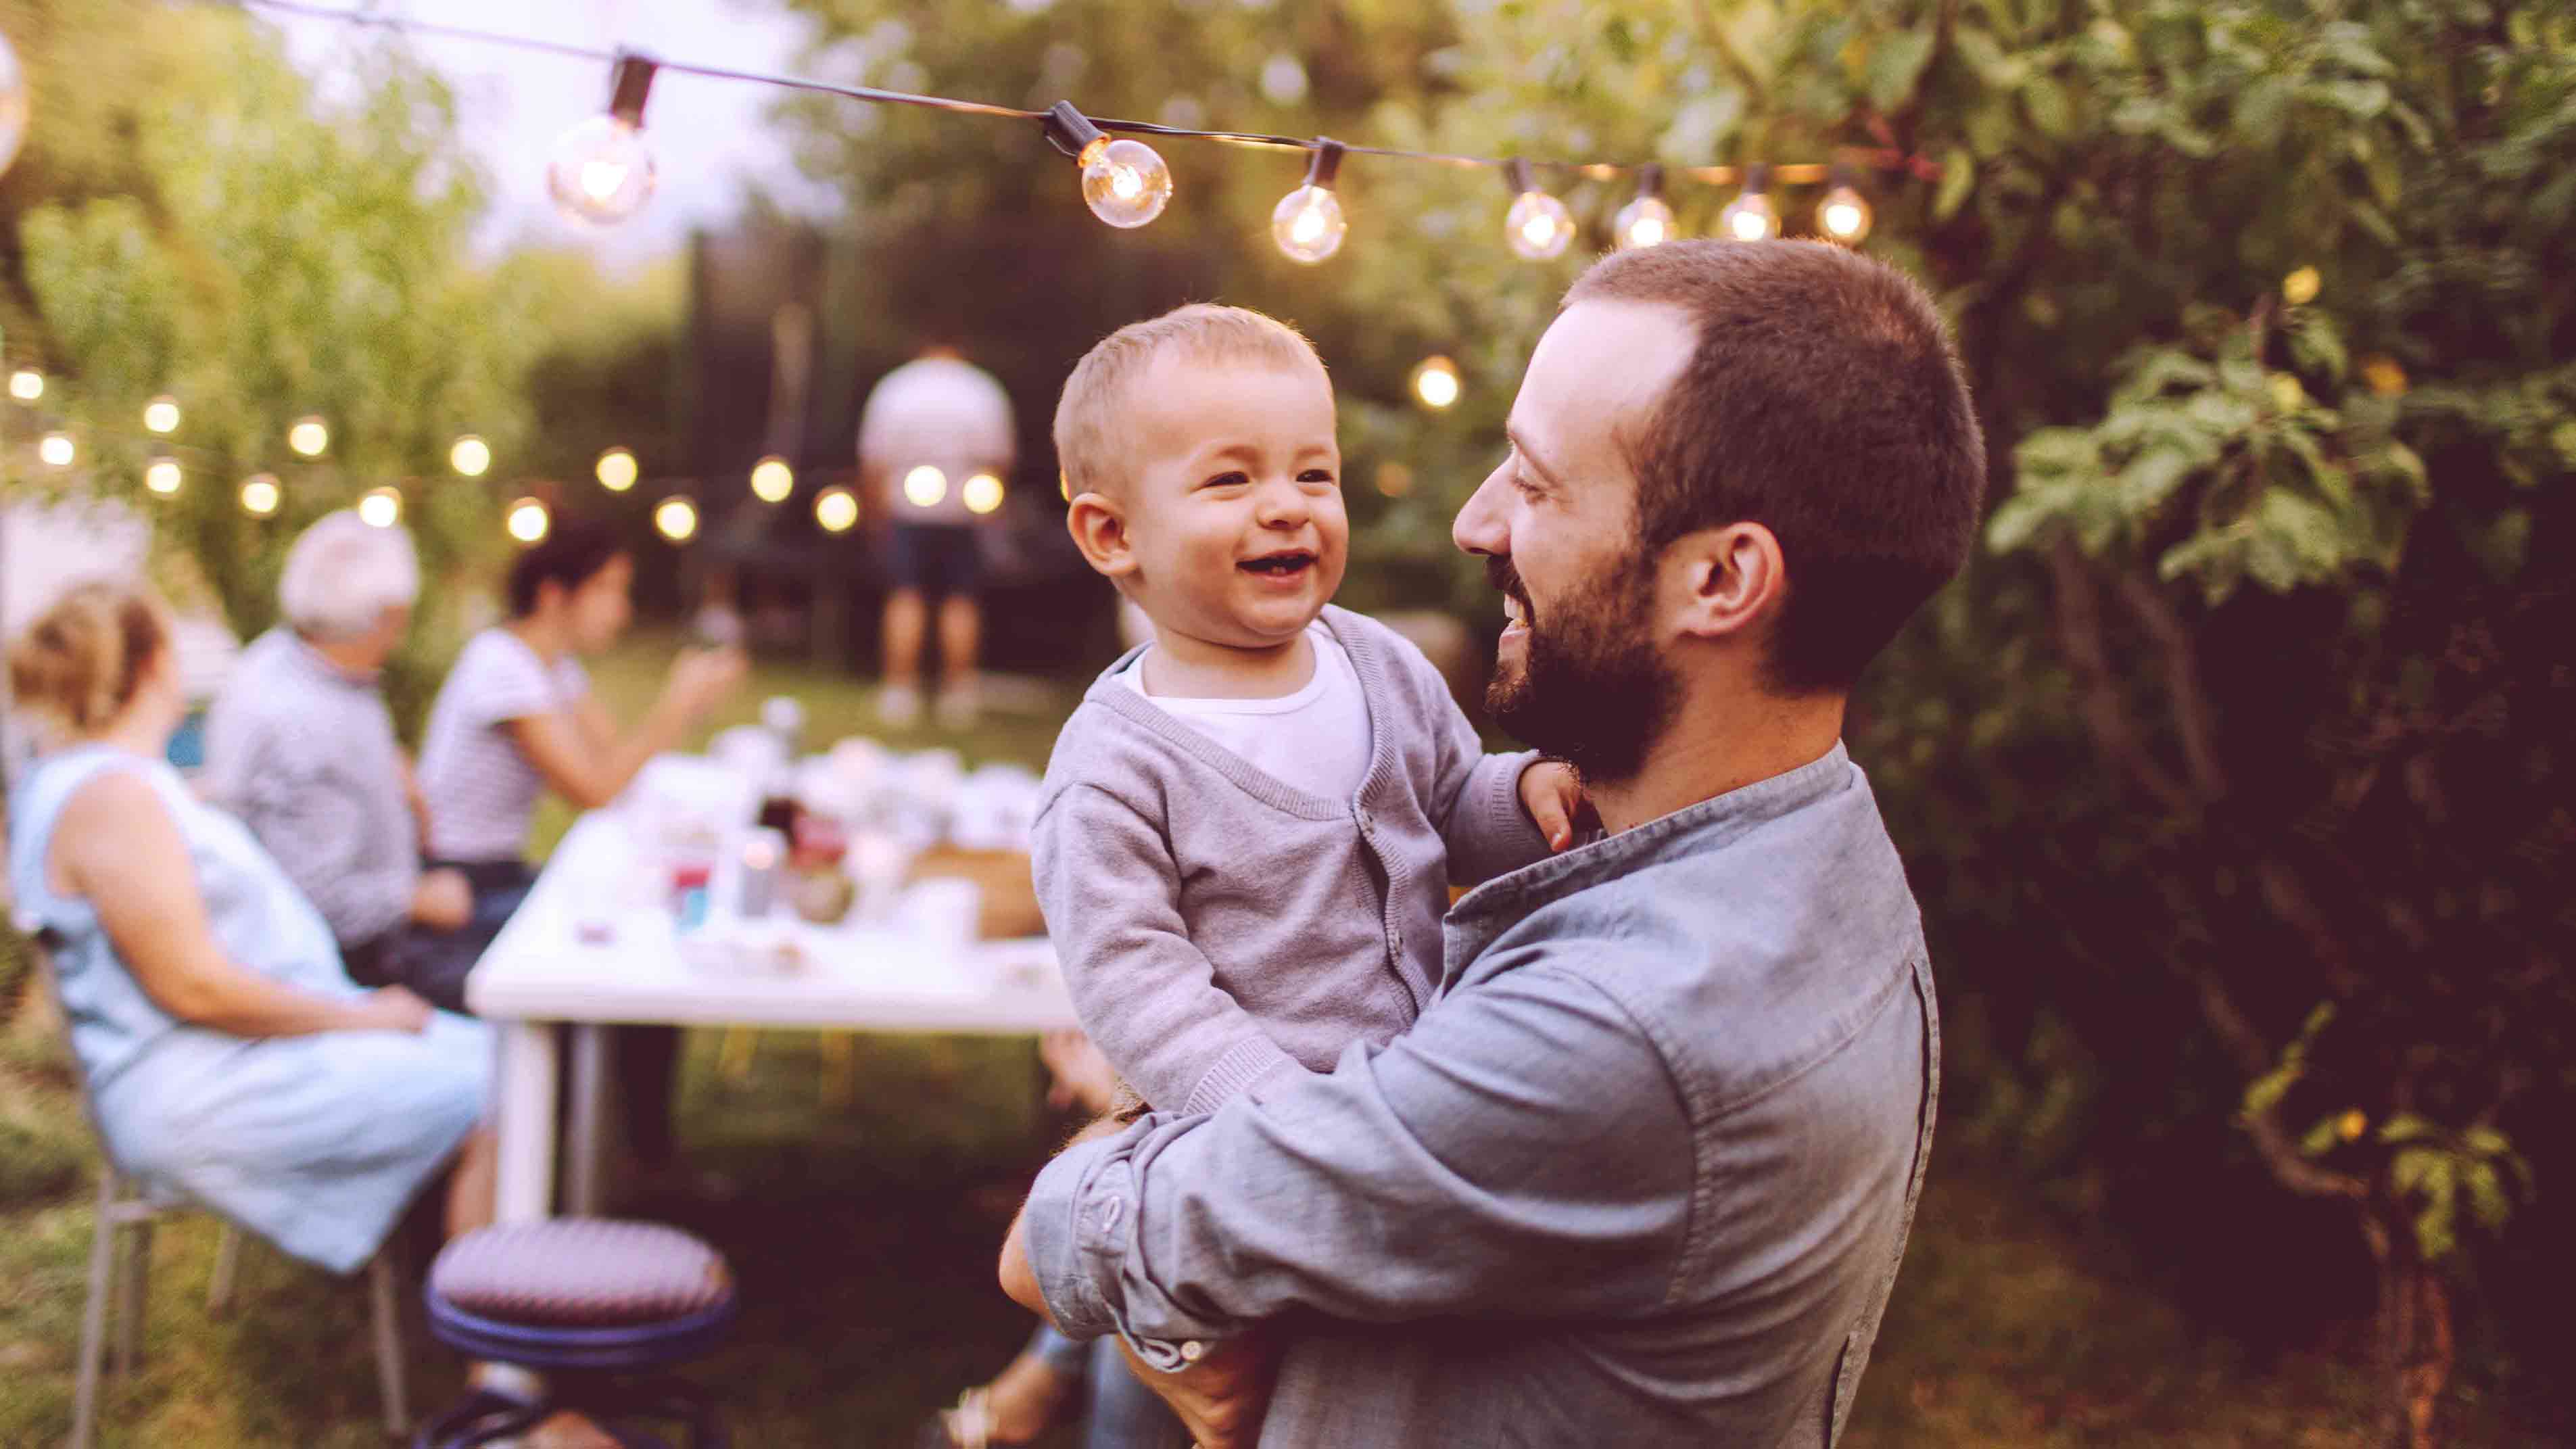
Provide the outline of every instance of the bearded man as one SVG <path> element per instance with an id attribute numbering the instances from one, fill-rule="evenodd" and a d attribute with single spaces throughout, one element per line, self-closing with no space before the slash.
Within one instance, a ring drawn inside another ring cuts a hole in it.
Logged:
<path id="1" fill-rule="evenodd" d="M 1042 1173 L 1003 1253 L 1004 1289 L 1078 1338 L 1113 1332 L 1205 1446 L 1829 1446 L 1840 1433 L 1891 1290 L 1931 1140 L 1938 1079 L 1937 1010 L 1918 912 L 1866 781 L 1839 741 L 1847 696 L 1863 667 L 1966 558 L 1983 495 L 1983 443 L 1946 329 L 1921 289 L 1888 267 L 1826 244 L 1691 242 L 1620 253 L 1587 271 L 1536 348 L 1510 417 L 1510 451 L 1456 518 L 1455 542 L 1485 559 L 1509 614 L 1488 704 L 1498 724 L 1580 770 L 1602 835 L 1469 893 L 1448 917 L 1440 992 L 1404 1038 L 1344 1054 L 1336 1071 L 1202 1116 L 1159 1114 L 1067 1150 Z"/>

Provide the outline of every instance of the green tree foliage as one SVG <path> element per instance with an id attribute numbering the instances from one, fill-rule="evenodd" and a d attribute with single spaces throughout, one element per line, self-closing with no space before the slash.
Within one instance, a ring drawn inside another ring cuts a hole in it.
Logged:
<path id="1" fill-rule="evenodd" d="M 1811 161 L 1856 146 L 1937 162 L 1867 177 L 1879 222 L 1868 248 L 1925 278 L 1953 314 L 1990 436 L 1996 508 L 1985 554 L 1877 669 L 1850 727 L 1911 858 L 1936 936 L 1966 1075 L 1953 1108 L 2128 1228 L 2236 1322 L 2298 1331 L 2374 1301 L 2391 1439 L 2427 1443 L 2454 1359 L 2454 1296 L 2483 1382 L 2554 1322 L 2538 1283 L 2567 1282 L 2571 1256 L 2533 1204 L 2575 1165 L 2568 863 L 2568 472 L 2576 460 L 2576 324 L 2563 259 L 2576 255 L 2576 21 L 2542 0 L 1887 0 L 1676 7 L 1633 0 L 1458 0 L 1445 17 L 1361 2 L 1289 8 L 1087 3 L 954 14 L 879 0 L 828 0 L 824 59 L 852 78 L 1039 106 L 1059 95 L 1147 119 L 1184 94 L 1216 122 L 1476 154 L 1703 163 Z M 1181 184 L 1170 214 L 1143 234 L 1108 233 L 1080 212 L 1068 169 L 1010 127 L 799 103 L 817 171 L 844 179 L 874 246 L 928 221 L 946 250 L 915 286 L 991 294 L 1006 313 L 1071 312 L 1093 333 L 1186 286 L 1291 315 L 1324 341 L 1341 391 L 1365 589 L 1390 577 L 1454 581 L 1459 602 L 1482 598 L 1446 553 L 1446 519 L 1483 471 L 1527 347 L 1586 252 L 1536 265 L 1505 250 L 1494 174 L 1353 158 L 1342 174 L 1352 231 L 1341 257 L 1304 271 L 1278 260 L 1261 227 L 1294 168 L 1262 153 L 1168 143 Z M 1459 359 L 1466 396 L 1438 417 L 1404 405 L 1404 370 L 1430 350 Z M 1545 170 L 1600 244 L 1624 183 Z M 1319 78 L 1307 102 L 1273 108 L 1256 91 L 1261 57 L 1283 50 Z M 1686 231 L 1706 233 L 1725 192 L 1683 182 L 1672 195 Z M 1417 487 L 1385 502 L 1363 492 L 1381 461 L 1410 465 Z M 1792 234 L 1811 231 L 1812 188 L 1777 193 Z"/>
<path id="2" fill-rule="evenodd" d="M 532 294 L 516 271 L 479 272 L 465 262 L 464 236 L 482 201 L 443 86 L 395 49 L 367 45 L 341 54 L 327 96 L 288 64 L 274 34 L 232 12 L 121 3 L 30 7 L 14 34 L 37 85 L 34 139 L 5 195 L 16 251 L 17 345 L 40 347 L 59 383 L 45 403 L 80 433 L 87 454 L 74 486 L 132 500 L 176 556 L 188 558 L 229 621 L 247 635 L 274 619 L 276 568 L 301 526 L 378 485 L 400 486 L 427 577 L 435 582 L 503 544 L 492 485 L 455 477 L 446 460 L 454 438 L 473 431 L 507 460 L 527 431 L 521 380 L 535 346 Z M 394 671 L 398 703 L 423 705 L 446 638 L 424 629 Z M 251 518 L 237 501 L 241 479 L 265 470 L 281 480 L 284 502 L 272 518 Z M 285 446 L 289 426 L 307 413 L 328 420 L 329 453 L 306 462 Z M 167 392 L 181 403 L 184 423 L 170 440 L 147 435 L 140 422 L 144 401 Z M 182 462 L 186 484 L 167 499 L 142 489 L 145 463 L 165 451 Z M 96 70 L 117 80 L 93 92 L 74 80 Z"/>

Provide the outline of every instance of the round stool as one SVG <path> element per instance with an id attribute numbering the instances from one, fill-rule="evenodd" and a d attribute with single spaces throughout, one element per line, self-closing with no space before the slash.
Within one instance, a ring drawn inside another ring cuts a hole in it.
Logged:
<path id="1" fill-rule="evenodd" d="M 579 1413 L 628 1449 L 669 1449 L 669 1442 L 634 1425 L 636 1420 L 686 1424 L 693 1449 L 723 1449 L 723 1434 L 703 1393 L 658 1371 L 712 1350 L 736 1314 L 732 1273 L 721 1256 L 697 1237 L 667 1226 L 616 1220 L 572 1218 L 485 1228 L 452 1241 L 432 1264 L 425 1297 L 432 1334 L 472 1359 L 522 1366 L 546 1374 L 546 1392 L 535 1404 L 480 1389 L 421 1429 L 413 1449 L 466 1449 L 518 1435 L 560 1412 Z"/>

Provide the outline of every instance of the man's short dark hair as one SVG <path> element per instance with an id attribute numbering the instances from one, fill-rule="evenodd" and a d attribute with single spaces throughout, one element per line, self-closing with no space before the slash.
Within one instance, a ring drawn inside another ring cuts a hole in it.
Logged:
<path id="1" fill-rule="evenodd" d="M 1672 305 L 1684 313 L 1697 332 L 1694 352 L 1630 447 L 1638 479 L 1637 520 L 1647 558 L 1693 531 L 1746 520 L 1766 525 L 1779 540 L 1790 584 L 1768 658 L 1772 686 L 1790 694 L 1846 690 L 1913 612 L 1964 565 L 1976 531 L 1985 485 L 1984 447 L 1960 363 L 1938 310 L 1919 285 L 1889 266 L 1828 243 L 1693 241 L 1619 252 L 1594 265 L 1570 288 L 1565 304 L 1608 299 Z"/>
<path id="2" fill-rule="evenodd" d="M 544 539 L 521 552 L 512 565 L 506 580 L 507 603 L 512 618 L 523 618 L 535 612 L 541 585 L 553 581 L 569 592 L 595 576 L 614 559 L 628 551 L 622 537 L 607 523 L 595 520 L 558 520 Z"/>

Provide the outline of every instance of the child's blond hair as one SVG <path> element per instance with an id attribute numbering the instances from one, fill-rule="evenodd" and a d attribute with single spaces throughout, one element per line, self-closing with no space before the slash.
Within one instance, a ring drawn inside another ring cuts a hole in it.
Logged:
<path id="1" fill-rule="evenodd" d="M 1191 360 L 1206 362 L 1253 362 L 1285 367 L 1322 366 L 1321 359 L 1304 336 L 1289 323 L 1246 308 L 1204 303 L 1186 305 L 1157 317 L 1124 326 L 1100 341 L 1080 359 L 1065 383 L 1054 418 L 1053 438 L 1068 499 L 1089 492 L 1114 492 L 1126 476 L 1130 444 L 1119 424 L 1126 388 L 1166 349 L 1181 349 Z"/>

